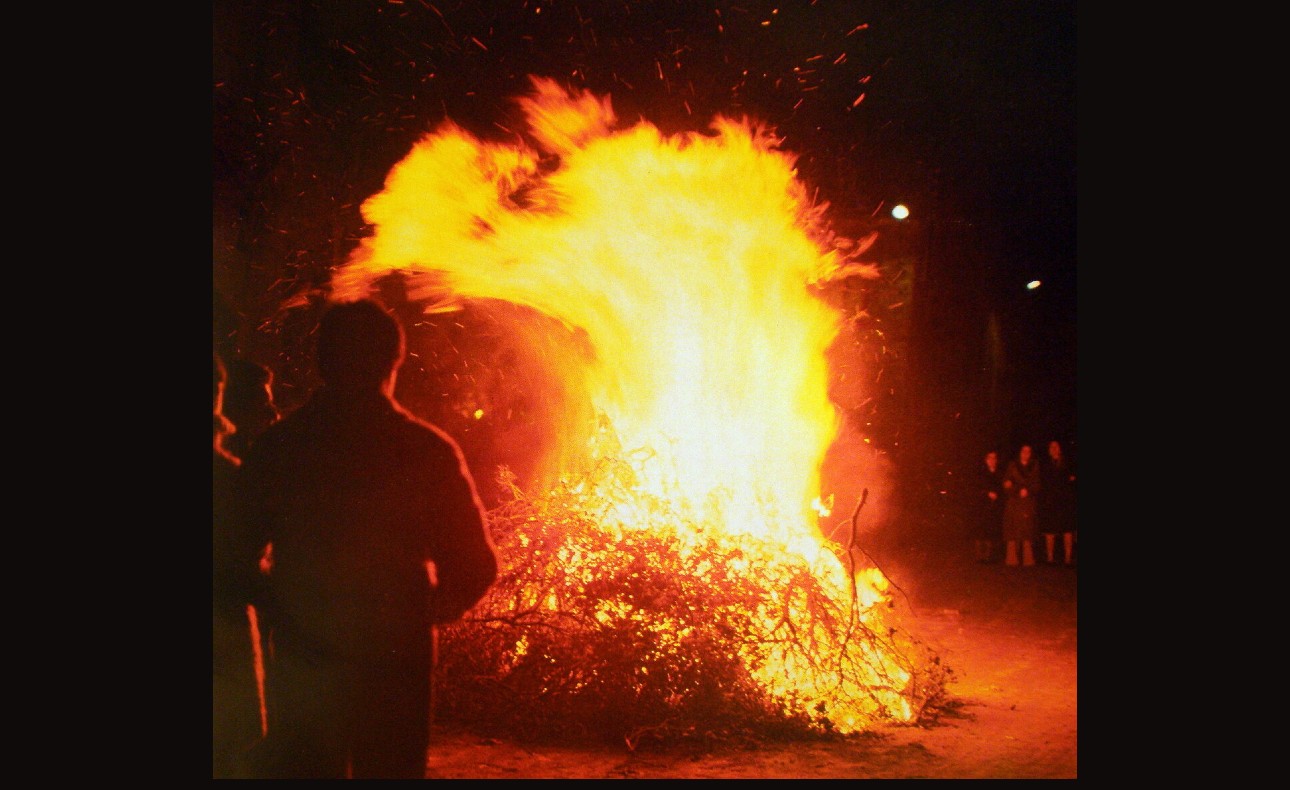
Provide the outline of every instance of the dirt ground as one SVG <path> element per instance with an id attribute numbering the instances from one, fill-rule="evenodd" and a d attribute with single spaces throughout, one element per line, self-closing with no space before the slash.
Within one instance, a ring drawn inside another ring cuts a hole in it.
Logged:
<path id="1" fill-rule="evenodd" d="M 843 739 L 793 744 L 771 743 L 752 749 L 634 753 L 627 750 L 537 747 L 477 736 L 446 724 L 436 726 L 426 776 L 437 779 L 638 778 L 696 779 L 793 778 L 1002 778 L 1077 779 L 1077 568 L 1040 565 L 1028 568 L 974 562 L 966 545 L 925 554 L 907 549 L 873 557 L 906 600 L 914 620 L 907 628 L 933 647 L 951 671 L 946 702 L 933 719 L 917 726 L 893 726 Z"/>

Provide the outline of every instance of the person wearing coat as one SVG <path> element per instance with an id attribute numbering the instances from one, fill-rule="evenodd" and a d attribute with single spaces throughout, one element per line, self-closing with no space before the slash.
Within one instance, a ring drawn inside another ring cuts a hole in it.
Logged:
<path id="1" fill-rule="evenodd" d="M 990 448 L 975 467 L 970 488 L 968 508 L 974 543 L 976 562 L 989 563 L 995 559 L 995 547 L 1001 544 L 1004 495 L 1002 483 L 1004 469 L 1000 466 L 998 452 Z"/>
<path id="2" fill-rule="evenodd" d="M 1029 444 L 1022 444 L 1015 459 L 1010 461 L 1005 471 L 1003 484 L 1005 496 L 1003 520 L 1003 536 L 1006 546 L 1005 563 L 1010 566 L 1022 565 L 1027 567 L 1035 565 L 1034 544 L 1038 534 L 1037 521 L 1037 499 L 1042 482 L 1040 465 L 1033 457 L 1033 447 Z M 1020 546 L 1020 558 L 1017 552 Z"/>
<path id="3" fill-rule="evenodd" d="M 1056 565 L 1056 540 L 1059 535 L 1062 539 L 1062 556 L 1065 566 L 1074 565 L 1074 551 L 1077 527 L 1076 490 L 1076 474 L 1072 461 L 1064 451 L 1062 443 L 1056 439 L 1047 444 L 1047 456 L 1042 465 L 1043 473 L 1043 485 L 1039 503 L 1039 526 L 1045 540 L 1045 559 L 1051 565 Z"/>
<path id="4" fill-rule="evenodd" d="M 499 566 L 481 501 L 459 445 L 441 429 L 414 416 L 394 398 L 394 385 L 407 348 L 401 324 L 373 300 L 334 304 L 322 318 L 317 333 L 317 365 L 323 384 L 300 409 L 265 430 L 243 461 L 241 485 L 245 538 L 241 543 L 245 575 L 263 574 L 260 584 L 246 584 L 268 640 L 265 665 L 267 733 L 251 758 L 253 778 L 425 778 L 438 626 L 455 622 L 479 602 L 496 580 Z"/>

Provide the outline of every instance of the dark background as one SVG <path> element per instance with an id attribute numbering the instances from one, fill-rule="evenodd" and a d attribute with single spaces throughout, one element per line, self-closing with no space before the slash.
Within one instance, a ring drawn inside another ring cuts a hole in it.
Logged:
<path id="1" fill-rule="evenodd" d="M 666 132 L 703 129 L 714 115 L 749 115 L 769 122 L 798 158 L 799 176 L 831 204 L 830 217 L 843 234 L 882 233 L 872 253 L 881 263 L 910 270 L 912 294 L 906 306 L 853 329 L 856 344 L 872 343 L 874 329 L 886 330 L 883 362 L 896 385 L 854 417 L 934 490 L 945 471 L 973 463 L 988 445 L 1010 458 L 1018 443 L 1063 439 L 1074 455 L 1076 435 L 1075 8 L 1074 0 L 969 2 L 874 1 L 770 3 L 691 0 L 620 2 L 506 0 L 497 2 L 216 0 L 213 4 L 213 279 L 216 345 L 274 368 L 277 395 L 287 409 L 299 404 L 313 383 L 307 335 L 323 304 L 317 296 L 366 231 L 358 210 L 417 139 L 448 118 L 481 137 L 508 140 L 521 125 L 513 98 L 528 91 L 530 73 L 610 97 L 621 122 L 644 118 Z M 411 371 L 439 384 L 469 367 L 469 360 L 445 360 L 435 370 Z M 425 326 L 410 344 L 443 341 L 444 327 Z M 896 201 L 911 206 L 911 218 L 897 226 L 886 215 Z M 871 289 L 854 297 L 876 304 L 891 301 Z"/>

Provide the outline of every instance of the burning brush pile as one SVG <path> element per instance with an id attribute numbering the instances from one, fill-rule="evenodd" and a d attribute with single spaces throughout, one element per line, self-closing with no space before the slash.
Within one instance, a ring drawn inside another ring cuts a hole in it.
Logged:
<path id="1" fill-rule="evenodd" d="M 819 530 L 821 460 L 838 435 L 839 417 L 828 397 L 827 351 L 838 334 L 841 317 L 818 296 L 821 285 L 843 276 L 875 277 L 877 268 L 855 259 L 868 245 L 834 238 L 775 137 L 753 123 L 717 118 L 709 134 L 664 135 L 645 120 L 621 129 L 608 100 L 561 89 L 549 80 L 534 79 L 534 94 L 519 100 L 530 129 L 511 143 L 484 142 L 447 121 L 392 168 L 383 190 L 362 205 L 373 231 L 332 279 L 335 299 L 367 295 L 381 278 L 396 272 L 428 313 L 498 300 L 524 309 L 505 312 L 515 338 L 532 338 L 554 323 L 576 340 L 566 353 L 545 355 L 554 377 L 591 409 L 554 409 L 568 424 L 551 426 L 560 446 L 548 448 L 553 468 L 540 484 L 504 480 L 511 495 L 489 518 L 503 567 L 499 582 L 465 620 L 442 631 L 437 715 L 512 737 L 640 743 L 818 733 L 856 733 L 883 722 L 914 723 L 942 694 L 945 671 L 935 656 L 893 623 L 896 604 L 879 569 L 853 567 L 854 548 L 829 544 Z"/>
<path id="2" fill-rule="evenodd" d="M 736 741 L 859 732 L 883 722 L 913 723 L 941 697 L 946 671 L 932 651 L 886 621 L 895 608 L 882 591 L 888 584 L 877 569 L 843 569 L 844 548 L 810 557 L 789 551 L 779 542 L 715 530 L 661 498 L 635 493 L 635 474 L 627 462 L 604 460 L 587 477 L 530 500 L 514 489 L 514 499 L 492 512 L 492 531 L 505 566 L 499 582 L 469 617 L 441 634 L 437 716 L 486 732 L 524 739 L 581 742 L 596 739 L 636 747 L 695 741 Z M 630 503 L 645 515 L 632 528 L 615 522 L 604 510 L 608 501 Z"/>

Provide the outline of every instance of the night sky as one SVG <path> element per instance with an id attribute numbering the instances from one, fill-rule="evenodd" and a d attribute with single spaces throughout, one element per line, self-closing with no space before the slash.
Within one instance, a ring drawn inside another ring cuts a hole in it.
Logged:
<path id="1" fill-rule="evenodd" d="M 272 364 L 288 404 L 306 389 L 300 342 L 317 312 L 282 307 L 306 305 L 365 232 L 358 208 L 417 139 L 448 118 L 483 138 L 509 139 L 520 120 L 513 98 L 528 91 L 530 73 L 610 96 L 620 120 L 646 119 L 666 132 L 706 128 L 713 115 L 748 115 L 768 122 L 799 157 L 798 174 L 827 200 L 840 228 L 861 229 L 899 200 L 910 204 L 929 253 L 916 331 L 927 349 L 917 356 L 926 423 L 952 423 L 956 438 L 940 443 L 951 456 L 990 442 L 1009 450 L 1018 440 L 1075 439 L 1075 6 L 1074 0 L 748 2 L 511 0 L 499 2 L 217 0 L 213 5 L 213 111 L 214 291 L 237 351 Z M 990 337 L 997 337 L 1004 353 L 990 356 Z M 1045 285 L 1031 293 L 1023 285 L 1035 277 Z"/>

